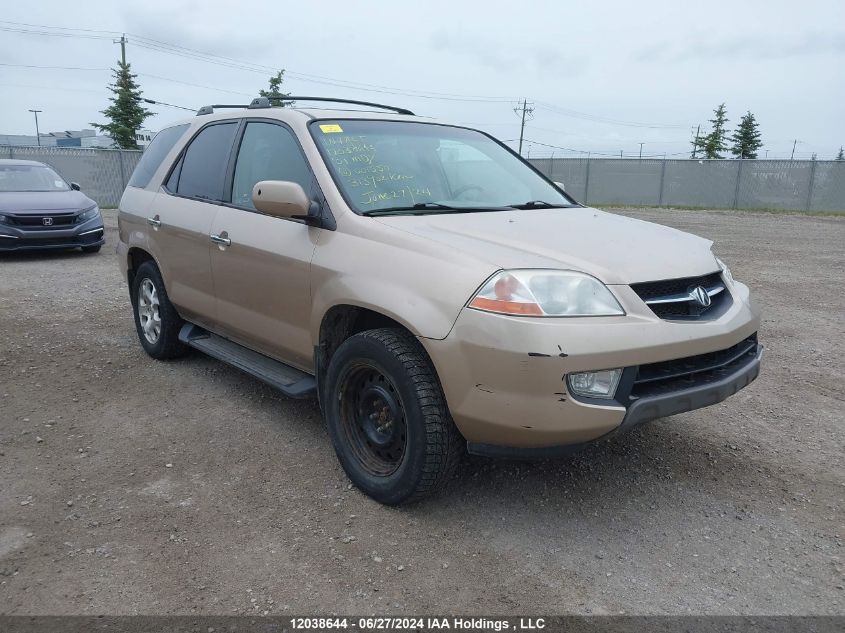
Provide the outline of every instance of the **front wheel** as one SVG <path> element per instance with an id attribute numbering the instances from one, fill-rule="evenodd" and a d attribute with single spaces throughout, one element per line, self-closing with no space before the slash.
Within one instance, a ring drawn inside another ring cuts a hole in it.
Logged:
<path id="1" fill-rule="evenodd" d="M 378 502 L 393 505 L 415 500 L 431 494 L 446 483 L 463 453 L 465 444 L 451 418 L 435 371 L 424 349 L 411 333 L 396 329 L 378 329 L 360 333 L 349 338 L 339 347 L 330 362 L 326 377 L 326 420 L 336 453 L 345 471 L 354 484 Z"/>

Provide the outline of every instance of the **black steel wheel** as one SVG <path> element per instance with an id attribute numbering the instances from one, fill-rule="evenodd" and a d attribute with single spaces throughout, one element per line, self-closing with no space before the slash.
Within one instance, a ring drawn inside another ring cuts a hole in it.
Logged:
<path id="1" fill-rule="evenodd" d="M 326 421 L 339 460 L 352 482 L 368 495 L 380 502 L 393 505 L 422 498 L 441 488 L 451 476 L 466 446 L 449 414 L 439 381 L 429 358 L 417 339 L 404 330 L 386 328 L 367 331 L 354 335 L 342 343 L 330 360 L 323 389 Z"/>

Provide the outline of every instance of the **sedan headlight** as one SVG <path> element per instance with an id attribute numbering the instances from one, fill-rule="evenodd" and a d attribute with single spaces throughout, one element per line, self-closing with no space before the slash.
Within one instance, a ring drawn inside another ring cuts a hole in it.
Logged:
<path id="1" fill-rule="evenodd" d="M 724 278 L 728 285 L 732 285 L 734 283 L 734 279 L 729 268 L 720 258 L 715 258 L 720 267 Z"/>
<path id="2" fill-rule="evenodd" d="M 81 212 L 76 220 L 80 223 L 90 220 L 100 215 L 100 211 L 97 205 L 95 205 Z"/>
<path id="3" fill-rule="evenodd" d="M 570 271 L 542 270 L 512 270 L 498 272 L 486 282 L 469 303 L 469 307 L 484 311 L 521 316 L 563 317 L 625 315 L 624 311 L 614 296 L 602 282 L 586 274 Z"/>

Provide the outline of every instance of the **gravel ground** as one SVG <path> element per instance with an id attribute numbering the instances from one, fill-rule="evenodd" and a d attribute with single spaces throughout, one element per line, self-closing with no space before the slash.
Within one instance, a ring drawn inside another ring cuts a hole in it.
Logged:
<path id="1" fill-rule="evenodd" d="M 337 463 L 314 401 L 290 401 L 236 370 L 198 354 L 165 364 L 147 358 L 135 338 L 128 298 L 114 258 L 115 216 L 107 211 L 108 243 L 100 255 L 69 254 L 0 255 L 0 614 L 458 613 L 845 614 L 843 411 L 845 375 L 845 219 L 749 213 L 635 210 L 619 212 L 709 236 L 738 279 L 750 284 L 766 315 L 759 337 L 767 349 L 760 379 L 721 405 L 655 422 L 562 461 L 527 464 L 468 458 L 444 494 L 414 507 L 382 508 L 351 487 Z"/>

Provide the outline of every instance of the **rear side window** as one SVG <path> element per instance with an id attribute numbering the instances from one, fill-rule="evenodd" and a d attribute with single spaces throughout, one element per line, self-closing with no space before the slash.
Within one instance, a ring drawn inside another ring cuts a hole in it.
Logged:
<path id="1" fill-rule="evenodd" d="M 170 189 L 175 183 L 176 191 L 179 195 L 215 201 L 222 200 L 226 170 L 237 127 L 237 122 L 217 124 L 204 128 L 194 139 L 188 147 L 182 159 L 177 183 L 167 182 Z"/>
<path id="2" fill-rule="evenodd" d="M 187 129 L 190 124 L 184 124 L 161 130 L 146 149 L 136 167 L 129 181 L 128 186 L 140 188 L 146 187 L 164 159 Z"/>
<path id="3" fill-rule="evenodd" d="M 253 185 L 263 180 L 279 180 L 296 182 L 301 185 L 306 192 L 310 192 L 312 175 L 298 144 L 292 133 L 286 128 L 277 124 L 258 122 L 248 122 L 240 146 L 234 172 L 232 195 L 232 204 L 254 209 L 252 198 Z"/>

